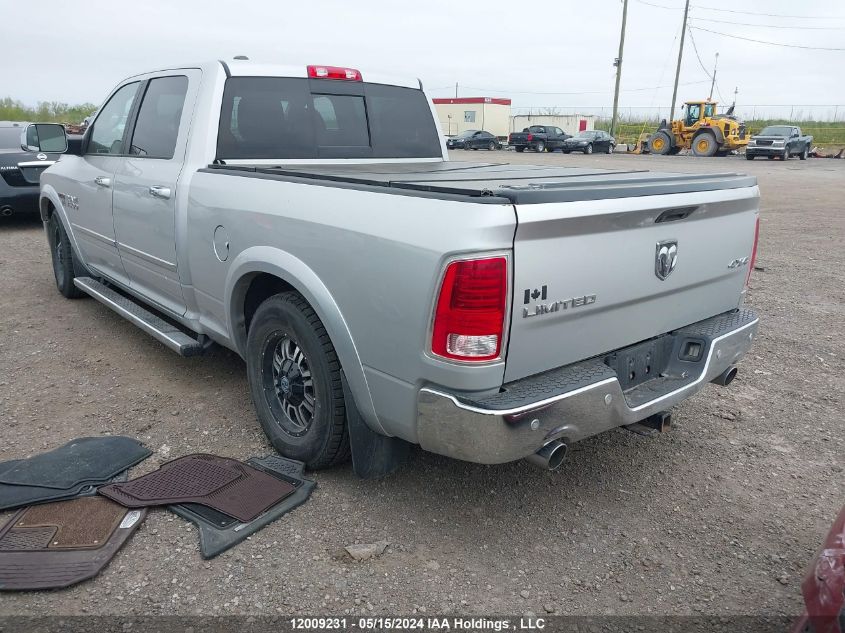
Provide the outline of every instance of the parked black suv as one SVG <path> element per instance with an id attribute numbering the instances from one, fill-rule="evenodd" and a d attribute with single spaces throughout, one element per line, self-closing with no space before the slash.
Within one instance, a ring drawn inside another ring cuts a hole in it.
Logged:
<path id="1" fill-rule="evenodd" d="M 38 207 L 40 174 L 57 160 L 61 153 L 67 149 L 64 133 L 59 131 L 60 126 L 56 124 L 47 124 L 31 125 L 27 123 L 2 121 L 0 125 L 0 216 L 9 216 L 19 213 L 38 213 Z M 37 149 L 39 145 L 44 148 L 55 151 L 44 152 Z"/>

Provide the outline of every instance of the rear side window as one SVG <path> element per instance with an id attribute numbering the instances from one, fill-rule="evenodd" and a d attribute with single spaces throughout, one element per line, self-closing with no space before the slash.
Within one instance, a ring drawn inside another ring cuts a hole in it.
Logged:
<path id="1" fill-rule="evenodd" d="M 0 149 L 14 149 L 21 150 L 21 138 L 24 127 L 0 128 Z"/>
<path id="2" fill-rule="evenodd" d="M 121 154 L 123 146 L 123 138 L 128 118 L 132 108 L 139 85 L 137 81 L 122 87 L 113 95 L 106 105 L 102 108 L 93 124 L 87 151 L 96 154 Z"/>
<path id="3" fill-rule="evenodd" d="M 174 155 L 182 113 L 188 86 L 188 79 L 184 76 L 154 78 L 149 82 L 142 101 L 130 145 L 129 154 L 151 158 L 171 159 Z"/>
<path id="4" fill-rule="evenodd" d="M 218 159 L 402 158 L 440 157 L 441 153 L 439 137 L 427 100 L 421 90 L 371 84 L 293 78 L 233 77 L 226 80 L 218 139 Z"/>

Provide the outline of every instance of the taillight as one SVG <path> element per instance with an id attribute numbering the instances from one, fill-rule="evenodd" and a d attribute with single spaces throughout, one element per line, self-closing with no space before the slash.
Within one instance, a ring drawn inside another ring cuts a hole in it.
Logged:
<path id="1" fill-rule="evenodd" d="M 454 261 L 447 267 L 442 283 L 435 310 L 431 348 L 434 354 L 446 358 L 465 361 L 486 361 L 498 358 L 501 352 L 507 302 L 507 260 L 504 256 L 482 259 Z"/>
<path id="2" fill-rule="evenodd" d="M 746 287 L 749 285 L 750 281 L 751 274 L 755 266 L 758 246 L 759 232 L 759 214 L 756 219 L 754 237 L 752 251 L 749 263 L 749 266 L 745 282 Z"/>
<path id="3" fill-rule="evenodd" d="M 308 65 L 307 69 L 309 78 L 326 79 L 333 79 L 353 81 L 362 81 L 361 73 L 357 70 L 349 68 L 329 66 Z"/>
<path id="4" fill-rule="evenodd" d="M 533 140 L 533 136 L 530 132 L 529 134 L 528 132 L 526 141 L 531 141 Z"/>

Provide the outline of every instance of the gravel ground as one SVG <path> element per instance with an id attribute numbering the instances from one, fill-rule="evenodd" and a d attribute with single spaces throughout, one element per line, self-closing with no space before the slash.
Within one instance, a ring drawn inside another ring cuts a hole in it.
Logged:
<path id="1" fill-rule="evenodd" d="M 669 157 L 546 155 L 458 151 L 453 158 L 684 171 L 746 171 L 758 176 L 763 196 L 760 251 L 748 302 L 762 314 L 761 335 L 730 389 L 711 386 L 675 410 L 673 430 L 650 440 L 619 430 L 576 444 L 561 470 L 547 474 L 522 463 L 497 466 L 471 465 L 416 451 L 405 468 L 382 482 L 358 481 L 348 466 L 314 475 L 319 485 L 309 502 L 219 558 L 202 561 L 195 527 L 165 510 L 156 510 L 100 576 L 68 590 L 2 595 L 0 614 L 436 614 L 749 614 L 794 615 L 801 610 L 799 581 L 843 501 L 845 314 L 845 220 L 843 205 L 844 161 L 755 161 Z M 178 357 L 93 300 L 65 301 L 55 290 L 44 236 L 38 221 L 0 218 L 0 378 L 1 460 L 24 457 L 62 444 L 74 437 L 112 433 L 136 436 L 157 452 L 130 474 L 150 471 L 169 458 L 200 451 L 242 459 L 271 452 L 252 412 L 242 360 L 221 348 L 198 360 Z M 388 541 L 384 554 L 367 562 L 352 562 L 339 553 L 346 544 Z"/>

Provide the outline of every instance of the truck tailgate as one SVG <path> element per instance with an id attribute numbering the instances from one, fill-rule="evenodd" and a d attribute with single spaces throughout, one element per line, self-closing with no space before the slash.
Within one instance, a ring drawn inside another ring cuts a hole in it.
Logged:
<path id="1" fill-rule="evenodd" d="M 738 307 L 741 298 L 753 245 L 759 195 L 757 186 L 738 179 L 736 188 L 727 188 L 613 198 L 522 204 L 515 200 L 518 223 L 514 246 L 514 287 L 505 381 L 511 381 L 624 347 Z M 671 272 L 658 266 L 659 250 L 664 249 L 664 264 L 674 244 L 677 262 Z"/>

